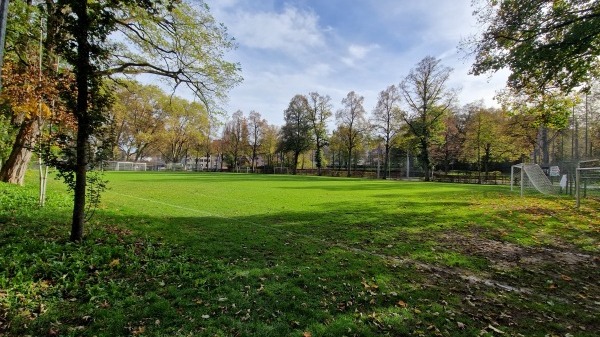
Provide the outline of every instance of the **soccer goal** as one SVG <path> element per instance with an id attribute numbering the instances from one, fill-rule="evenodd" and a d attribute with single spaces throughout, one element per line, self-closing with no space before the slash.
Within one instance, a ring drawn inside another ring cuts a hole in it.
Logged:
<path id="1" fill-rule="evenodd" d="M 575 189 L 576 207 L 580 207 L 581 199 L 592 198 L 600 199 L 600 160 L 589 160 L 580 162 L 575 173 Z"/>
<path id="2" fill-rule="evenodd" d="M 525 190 L 537 191 L 544 194 L 558 194 L 558 187 L 553 185 L 549 178 L 548 178 L 539 165 L 535 164 L 528 164 L 522 163 L 511 166 L 511 192 L 514 188 L 514 184 L 518 182 L 520 189 L 521 196 L 523 195 Z"/>
<path id="3" fill-rule="evenodd" d="M 124 171 L 146 171 L 147 168 L 146 163 L 142 162 L 135 162 L 115 161 L 108 161 L 105 166 L 105 170 Z"/>

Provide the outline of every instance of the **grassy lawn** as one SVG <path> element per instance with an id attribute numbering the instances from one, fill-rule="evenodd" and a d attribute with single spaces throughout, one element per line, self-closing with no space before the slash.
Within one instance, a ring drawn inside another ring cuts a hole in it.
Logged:
<path id="1" fill-rule="evenodd" d="M 110 190 L 103 195 L 103 203 L 86 229 L 86 240 L 80 244 L 67 243 L 71 202 L 61 183 L 51 182 L 47 207 L 40 209 L 36 204 L 36 188 L 33 176 L 25 188 L 0 183 L 0 335 L 101 336 L 454 336 L 596 336 L 600 330 L 600 202 L 587 199 L 577 211 L 572 198 L 533 196 L 521 198 L 506 187 L 365 180 L 339 178 L 220 174 L 116 172 L 107 174 Z"/>

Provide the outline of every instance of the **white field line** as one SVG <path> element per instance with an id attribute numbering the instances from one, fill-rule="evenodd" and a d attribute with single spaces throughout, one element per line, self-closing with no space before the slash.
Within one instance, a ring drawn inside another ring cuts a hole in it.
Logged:
<path id="1" fill-rule="evenodd" d="M 280 228 L 261 224 L 253 221 L 233 219 L 232 217 L 201 210 L 200 209 L 181 206 L 157 200 L 135 196 L 121 193 L 117 192 L 111 192 L 111 193 L 130 198 L 158 204 L 184 210 L 202 214 L 208 216 L 226 220 L 237 223 L 243 223 L 261 228 L 270 230 L 274 230 L 291 235 L 303 237 L 308 238 L 312 240 L 330 244 L 327 240 L 318 238 L 310 235 L 302 234 L 293 232 Z"/>
<path id="2" fill-rule="evenodd" d="M 164 202 L 157 200 L 130 195 L 112 191 L 108 191 L 110 193 L 130 198 L 135 199 L 136 199 L 148 202 L 162 205 L 174 208 L 190 211 L 203 214 L 210 216 L 220 217 L 217 215 L 209 212 L 208 212 L 193 208 L 190 208 L 173 204 Z"/>
<path id="3" fill-rule="evenodd" d="M 144 201 L 193 212 L 238 223 L 244 223 L 265 229 L 278 231 L 287 235 L 309 239 L 310 241 L 318 242 L 330 247 L 337 247 L 347 251 L 378 258 L 391 262 L 398 265 L 411 265 L 419 269 L 432 272 L 452 274 L 470 283 L 479 283 L 491 287 L 513 292 L 531 294 L 531 289 L 515 287 L 497 282 L 493 280 L 478 277 L 464 270 L 457 270 L 445 267 L 441 267 L 432 265 L 407 258 L 401 258 L 378 253 L 350 246 L 337 242 L 332 242 L 325 239 L 306 234 L 297 233 L 280 228 L 269 226 L 246 220 L 242 221 L 234 219 L 230 217 L 192 208 L 177 205 L 157 200 L 130 195 L 117 192 L 109 192 L 111 193 L 130 198 Z"/>

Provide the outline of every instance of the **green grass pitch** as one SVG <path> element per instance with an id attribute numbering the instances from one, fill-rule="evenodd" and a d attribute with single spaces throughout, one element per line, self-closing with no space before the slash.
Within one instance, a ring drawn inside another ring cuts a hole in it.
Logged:
<path id="1" fill-rule="evenodd" d="M 595 336 L 600 327 L 599 244 L 600 218 L 597 201 L 589 200 L 577 211 L 571 198 L 532 196 L 521 198 L 507 187 L 297 176 L 147 172 L 108 172 L 109 190 L 104 193 L 101 206 L 86 229 L 86 240 L 80 244 L 67 243 L 71 201 L 59 182 L 50 185 L 48 206 L 37 208 L 35 180 L 31 179 L 25 189 L 0 183 L 0 335 L 159 336 L 490 336 L 500 335 L 551 336 Z"/>

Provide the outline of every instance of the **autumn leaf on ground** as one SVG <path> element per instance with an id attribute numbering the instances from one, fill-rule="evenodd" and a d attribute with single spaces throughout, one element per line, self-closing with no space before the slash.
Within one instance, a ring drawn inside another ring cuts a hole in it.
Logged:
<path id="1" fill-rule="evenodd" d="M 491 325 L 488 325 L 488 328 L 499 334 L 504 334 L 504 332 L 498 329 Z"/>
<path id="2" fill-rule="evenodd" d="M 136 329 L 132 331 L 132 335 L 134 335 L 135 336 L 144 334 L 145 330 L 145 326 L 141 326 Z"/>

